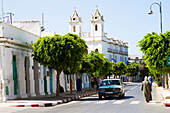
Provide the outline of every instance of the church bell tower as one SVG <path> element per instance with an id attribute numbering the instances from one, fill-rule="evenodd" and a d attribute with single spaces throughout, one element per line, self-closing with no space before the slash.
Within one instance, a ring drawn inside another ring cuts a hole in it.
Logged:
<path id="1" fill-rule="evenodd" d="M 75 10 L 72 17 L 70 17 L 69 24 L 69 33 L 77 34 L 77 35 L 81 37 L 81 34 L 82 30 L 81 32 L 82 28 L 82 21 L 80 17 L 78 15 L 76 10 Z"/>

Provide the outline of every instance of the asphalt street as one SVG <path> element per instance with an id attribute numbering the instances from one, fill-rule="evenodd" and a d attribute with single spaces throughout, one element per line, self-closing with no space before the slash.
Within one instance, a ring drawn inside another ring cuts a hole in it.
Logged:
<path id="1" fill-rule="evenodd" d="M 29 108 L 8 108 L 5 113 L 166 113 L 170 112 L 170 107 L 163 107 L 159 101 L 157 94 L 156 88 L 154 86 L 152 94 L 153 100 L 149 103 L 145 103 L 143 94 L 140 89 L 141 87 L 141 83 L 133 83 L 131 84 L 127 84 L 127 85 L 125 88 L 126 95 L 125 93 L 125 98 L 121 99 L 117 98 L 105 98 L 101 100 L 98 99 L 98 95 L 93 95 L 88 97 L 82 98 L 78 100 L 63 104 L 51 107 L 47 107 Z M 5 110 L 5 108 L 2 110 L 1 108 L 0 113 Z"/>

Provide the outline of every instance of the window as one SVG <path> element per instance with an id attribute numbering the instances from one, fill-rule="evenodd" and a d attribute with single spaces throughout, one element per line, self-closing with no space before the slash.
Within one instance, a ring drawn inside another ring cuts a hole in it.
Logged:
<path id="1" fill-rule="evenodd" d="M 117 56 L 115 56 L 115 59 L 117 63 Z"/>
<path id="2" fill-rule="evenodd" d="M 96 32 L 98 28 L 97 27 L 97 23 L 95 26 L 95 30 Z"/>
<path id="3" fill-rule="evenodd" d="M 76 28 L 77 27 L 73 26 L 73 32 L 76 32 Z"/>
<path id="4" fill-rule="evenodd" d="M 74 17 L 73 20 L 76 20 Z"/>
<path id="5" fill-rule="evenodd" d="M 125 56 L 125 64 L 127 64 L 127 58 Z"/>
<path id="6" fill-rule="evenodd" d="M 111 60 L 111 55 L 109 55 L 109 60 Z"/>
<path id="7" fill-rule="evenodd" d="M 97 19 L 97 17 L 94 18 Z"/>

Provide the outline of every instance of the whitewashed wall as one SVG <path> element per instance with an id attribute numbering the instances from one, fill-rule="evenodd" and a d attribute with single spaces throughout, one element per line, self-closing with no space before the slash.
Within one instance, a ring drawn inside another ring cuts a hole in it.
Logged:
<path id="1" fill-rule="evenodd" d="M 0 37 L 5 37 L 12 38 L 16 40 L 30 44 L 33 42 L 34 43 L 35 43 L 39 36 L 33 34 L 27 31 L 25 31 L 14 26 L 12 26 L 8 24 L 0 22 Z"/>

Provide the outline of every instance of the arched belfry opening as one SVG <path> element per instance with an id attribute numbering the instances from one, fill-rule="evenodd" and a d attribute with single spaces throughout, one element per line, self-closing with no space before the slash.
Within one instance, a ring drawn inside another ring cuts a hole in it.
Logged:
<path id="1" fill-rule="evenodd" d="M 97 23 L 95 26 L 95 31 L 99 30 L 98 29 Z"/>
<path id="2" fill-rule="evenodd" d="M 73 26 L 73 32 L 76 32 L 76 28 L 77 27 Z"/>

